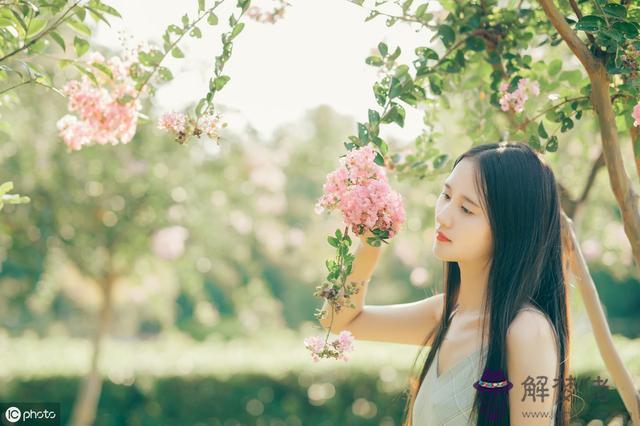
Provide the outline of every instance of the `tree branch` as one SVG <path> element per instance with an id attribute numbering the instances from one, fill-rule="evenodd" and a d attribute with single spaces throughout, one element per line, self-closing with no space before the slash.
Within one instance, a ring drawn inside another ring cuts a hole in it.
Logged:
<path id="1" fill-rule="evenodd" d="M 582 18 L 583 16 L 575 0 L 569 0 L 570 4 L 578 19 L 578 20 Z M 586 33 L 587 37 L 591 43 L 595 43 L 595 39 L 594 38 L 590 33 Z"/>
<path id="2" fill-rule="evenodd" d="M 11 52 L 0 58 L 0 63 L 7 59 L 20 52 L 28 48 L 51 31 L 59 26 L 65 18 L 67 14 L 77 6 L 82 0 L 77 0 L 74 4 L 65 11 L 57 21 L 48 28 L 19 48 Z"/>
<path id="3" fill-rule="evenodd" d="M 586 45 L 582 42 L 575 32 L 574 32 L 555 6 L 552 0 L 538 0 L 552 24 L 572 51 L 588 71 L 593 69 L 596 65 L 596 60 L 590 52 Z"/>
<path id="4" fill-rule="evenodd" d="M 598 157 L 593 162 L 588 176 L 580 196 L 576 198 L 572 198 L 567 188 L 562 183 L 558 182 L 558 188 L 560 195 L 562 208 L 569 218 L 574 219 L 579 211 L 584 205 L 592 188 L 599 170 L 605 165 L 603 152 L 601 151 Z"/>

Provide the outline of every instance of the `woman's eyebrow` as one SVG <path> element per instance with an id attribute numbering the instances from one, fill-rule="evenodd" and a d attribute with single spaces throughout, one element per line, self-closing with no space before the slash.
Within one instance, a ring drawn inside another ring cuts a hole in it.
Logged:
<path id="1" fill-rule="evenodd" d="M 464 195 L 462 195 L 463 198 L 478 208 L 480 208 L 479 204 L 468 197 Z M 451 186 L 446 182 L 444 182 L 444 186 L 450 190 L 452 190 Z"/>

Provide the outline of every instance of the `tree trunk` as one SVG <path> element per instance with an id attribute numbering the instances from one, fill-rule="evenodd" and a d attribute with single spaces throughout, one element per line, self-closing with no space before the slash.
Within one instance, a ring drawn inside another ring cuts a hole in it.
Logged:
<path id="1" fill-rule="evenodd" d="M 89 426 L 93 424 L 95 420 L 102 384 L 102 378 L 99 368 L 99 360 L 101 352 L 103 340 L 110 323 L 114 277 L 109 274 L 103 281 L 102 290 L 102 299 L 99 319 L 96 332 L 92 340 L 92 353 L 90 369 L 88 373 L 85 377 L 77 395 L 70 423 L 73 426 Z"/>
<path id="2" fill-rule="evenodd" d="M 598 119 L 605 162 L 609 177 L 611 187 L 621 212 L 624 229 L 632 248 L 633 255 L 636 261 L 636 266 L 640 267 L 640 216 L 637 205 L 637 196 L 625 171 L 620 148 L 617 137 L 617 131 L 609 87 L 609 77 L 603 63 L 593 56 L 587 47 L 568 24 L 563 16 L 556 7 L 553 0 L 538 0 L 549 20 L 567 45 L 582 64 L 590 79 L 592 88 L 591 101 Z M 599 351 L 625 405 L 631 416 L 634 425 L 640 425 L 640 396 L 612 341 L 610 331 L 594 284 L 572 228 L 570 220 L 563 214 L 563 223 L 569 244 L 574 245 L 574 269 L 579 287 L 594 334 Z"/>
<path id="3" fill-rule="evenodd" d="M 636 389 L 630 374 L 616 350 L 612 340 L 611 332 L 607 323 L 597 292 L 595 285 L 592 279 L 586 262 L 583 256 L 572 225 L 572 221 L 563 212 L 562 216 L 563 244 L 567 249 L 567 253 L 572 264 L 571 269 L 574 273 L 592 328 L 599 352 L 611 377 L 614 384 L 618 386 L 618 392 L 631 416 L 634 425 L 640 425 L 640 395 Z"/>

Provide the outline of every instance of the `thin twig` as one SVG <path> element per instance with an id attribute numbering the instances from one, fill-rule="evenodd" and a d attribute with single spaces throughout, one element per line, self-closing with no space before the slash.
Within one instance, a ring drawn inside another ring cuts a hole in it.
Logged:
<path id="1" fill-rule="evenodd" d="M 0 63 L 12 56 L 28 48 L 51 31 L 61 24 L 61 23 L 65 18 L 67 14 L 79 4 L 82 0 L 77 0 L 73 5 L 66 10 L 56 22 L 37 36 L 32 39 L 28 43 L 13 51 L 0 58 Z"/>

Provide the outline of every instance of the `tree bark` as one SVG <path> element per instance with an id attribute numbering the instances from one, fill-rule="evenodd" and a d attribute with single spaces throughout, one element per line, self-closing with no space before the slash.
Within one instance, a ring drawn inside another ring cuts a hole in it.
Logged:
<path id="1" fill-rule="evenodd" d="M 70 423 L 73 426 L 89 426 L 93 424 L 95 420 L 102 384 L 102 377 L 99 368 L 99 362 L 102 349 L 103 340 L 109 327 L 111 318 L 112 296 L 113 286 L 115 279 L 109 272 L 103 281 L 102 288 L 102 299 L 97 329 L 92 341 L 92 352 L 90 369 L 85 377 L 77 395 Z"/>

